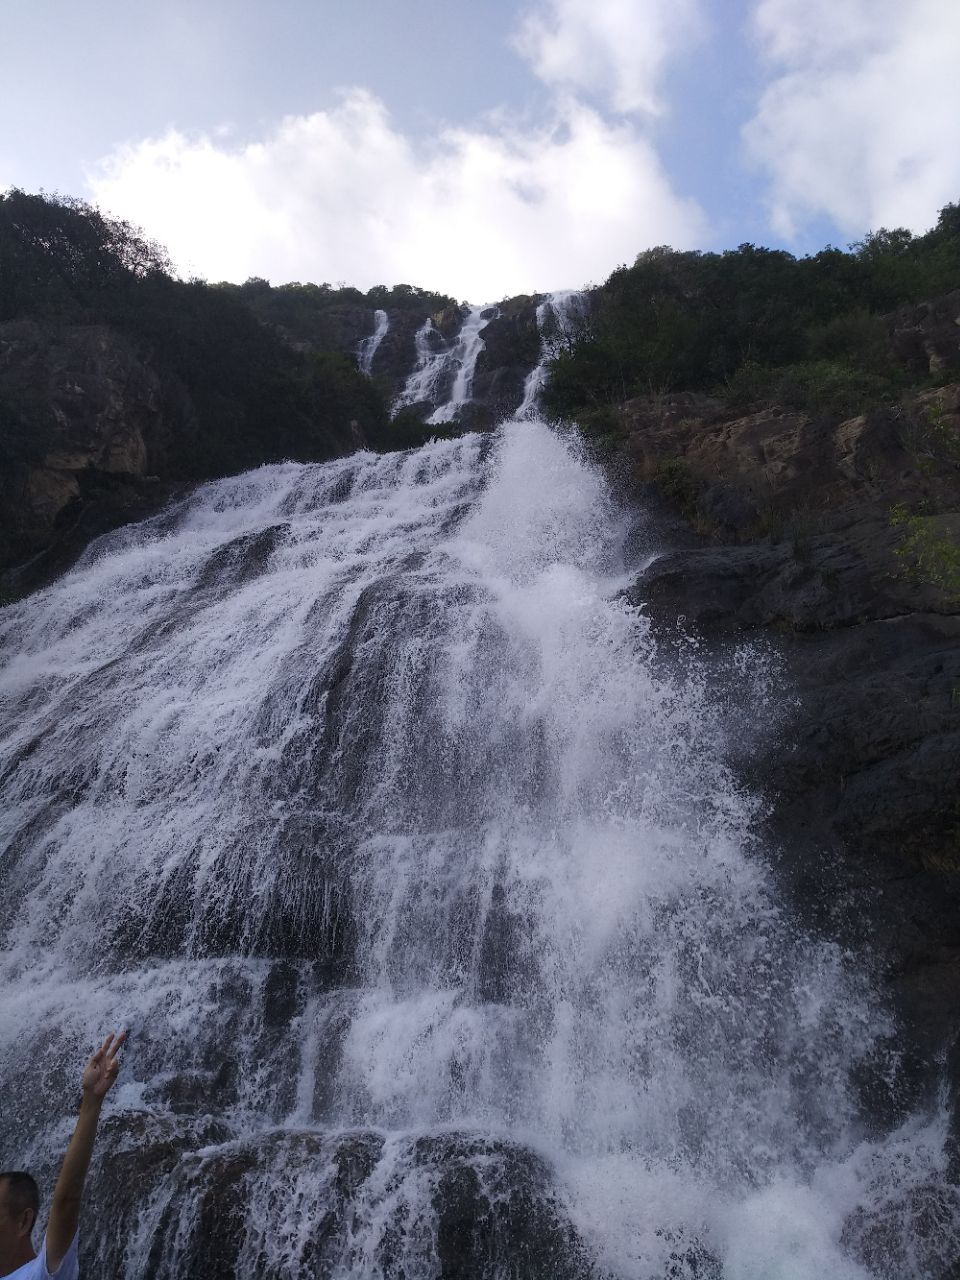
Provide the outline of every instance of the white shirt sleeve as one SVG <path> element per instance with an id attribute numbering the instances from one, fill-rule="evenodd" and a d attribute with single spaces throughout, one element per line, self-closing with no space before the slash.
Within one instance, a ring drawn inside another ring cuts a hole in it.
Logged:
<path id="1" fill-rule="evenodd" d="M 37 1280 L 78 1280 L 79 1275 L 78 1250 L 78 1232 L 74 1237 L 65 1255 L 56 1271 L 50 1271 L 47 1264 L 46 1249 L 46 1235 L 44 1238 L 40 1253 L 37 1259 L 40 1268 L 36 1271 Z"/>

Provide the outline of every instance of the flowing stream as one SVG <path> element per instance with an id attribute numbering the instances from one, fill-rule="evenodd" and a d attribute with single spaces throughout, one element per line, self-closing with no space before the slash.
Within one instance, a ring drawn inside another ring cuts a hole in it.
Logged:
<path id="1" fill-rule="evenodd" d="M 930 1275 L 956 1244 L 955 1219 L 923 1237 L 904 1205 L 939 1184 L 944 1122 L 933 1114 L 881 1133 L 863 1112 L 858 1078 L 886 1070 L 891 1021 L 852 958 L 803 932 L 783 902 L 756 829 L 760 807 L 729 764 L 753 722 L 775 721 L 781 697 L 775 665 L 747 647 L 711 667 L 691 645 L 658 650 L 645 618 L 619 597 L 657 549 L 656 532 L 620 510 L 575 441 L 534 420 L 400 454 L 271 467 L 207 485 L 157 518 L 105 537 L 56 585 L 1 612 L 0 1057 L 3 1156 L 49 1179 L 67 1136 L 79 1064 L 103 1029 L 127 1025 L 131 1040 L 102 1138 L 83 1230 L 89 1274 L 130 1276 L 569 1277 L 861 1280 L 870 1276 Z"/>

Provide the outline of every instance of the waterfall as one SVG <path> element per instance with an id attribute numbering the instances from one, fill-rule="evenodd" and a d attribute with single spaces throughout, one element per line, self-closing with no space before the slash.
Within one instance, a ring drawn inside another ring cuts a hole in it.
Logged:
<path id="1" fill-rule="evenodd" d="M 497 312 L 486 306 L 470 306 L 455 342 L 446 345 L 429 317 L 415 336 L 416 363 L 393 407 L 393 414 L 405 406 L 428 403 L 435 406 L 427 421 L 431 424 L 451 423 L 456 420 L 462 407 L 469 401 L 478 357 L 483 349 L 482 329 Z"/>
<path id="2" fill-rule="evenodd" d="M 428 317 L 415 334 L 415 365 L 392 409 L 394 415 L 403 407 L 432 401 L 437 392 L 437 386 L 449 366 L 450 354 L 445 343 L 433 323 L 432 318 Z"/>
<path id="3" fill-rule="evenodd" d="M 456 344 L 450 354 L 450 361 L 456 372 L 449 400 L 437 407 L 428 419 L 431 424 L 449 423 L 456 420 L 460 410 L 470 398 L 477 361 L 484 345 L 481 333 L 486 324 L 497 314 L 495 309 L 484 306 L 472 306 L 464 322 Z"/>
<path id="4" fill-rule="evenodd" d="M 378 349 L 389 328 L 389 319 L 386 311 L 378 308 L 375 312 L 375 327 L 373 333 L 362 340 L 358 349 L 357 358 L 359 371 L 367 376 L 371 376 L 373 361 Z"/>
<path id="5" fill-rule="evenodd" d="M 958 1251 L 956 1204 L 942 1180 L 944 1117 L 918 1116 L 890 1134 L 866 1123 L 858 1080 L 892 1071 L 890 1017 L 851 957 L 827 940 L 806 935 L 782 901 L 757 825 L 763 806 L 734 773 L 729 755 L 753 722 L 775 718 L 783 697 L 775 663 L 746 646 L 709 665 L 693 647 L 658 647 L 647 621 L 621 595 L 656 548 L 656 533 L 622 511 L 576 442 L 531 420 L 397 454 L 274 466 L 205 485 L 156 518 L 100 539 L 59 583 L 0 612 L 0 850 L 0 1062 L 4 1159 L 49 1180 L 63 1147 L 82 1057 L 105 1028 L 130 1028 L 127 1056 L 103 1128 L 82 1231 L 87 1273 L 156 1279 L 233 1273 L 246 1277 L 572 1277 L 850 1280 L 889 1275 L 936 1275 Z M 915 1225 L 932 1203 L 950 1209 L 925 1236 Z"/>
<path id="6" fill-rule="evenodd" d="M 537 416 L 539 397 L 548 377 L 547 363 L 554 358 L 562 344 L 573 337 L 574 324 L 583 314 L 587 295 L 580 291 L 565 290 L 553 292 L 537 306 L 536 315 L 537 328 L 541 336 L 540 360 L 525 379 L 522 402 L 515 415 L 521 420 Z"/>

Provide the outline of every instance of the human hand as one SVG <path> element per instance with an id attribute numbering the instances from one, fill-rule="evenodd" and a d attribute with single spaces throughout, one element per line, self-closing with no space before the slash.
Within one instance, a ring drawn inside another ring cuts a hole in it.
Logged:
<path id="1" fill-rule="evenodd" d="M 124 1031 L 118 1037 L 111 1033 L 107 1036 L 102 1045 L 91 1057 L 86 1065 L 82 1079 L 83 1095 L 101 1102 L 114 1083 L 119 1072 L 120 1065 L 118 1054 L 128 1034 Z"/>

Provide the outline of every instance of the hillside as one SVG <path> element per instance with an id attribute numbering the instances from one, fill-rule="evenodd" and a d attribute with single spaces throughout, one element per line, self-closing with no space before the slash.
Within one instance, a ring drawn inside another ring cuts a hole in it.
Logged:
<path id="1" fill-rule="evenodd" d="M 957 284 L 960 279 L 960 207 L 950 204 L 925 236 L 881 230 L 846 252 L 831 247 L 804 259 L 750 245 L 719 255 L 652 249 L 589 291 L 550 329 L 541 297 L 508 298 L 482 312 L 466 398 L 447 413 L 437 410 L 467 356 L 458 344 L 471 313 L 464 303 L 405 284 L 368 290 L 297 283 L 275 287 L 257 278 L 238 285 L 177 280 L 161 247 L 79 201 L 10 191 L 0 199 L 0 566 L 8 595 L 31 589 L 65 567 L 93 536 L 152 511 L 181 486 L 281 459 L 322 460 L 354 450 L 409 447 L 438 432 L 490 428 L 523 403 L 532 369 L 546 361 L 539 403 L 549 417 L 572 419 L 616 453 L 625 443 L 620 406 L 639 396 L 707 393 L 732 416 L 779 404 L 832 422 L 951 381 L 960 369 Z M 440 373 L 429 392 L 409 392 L 417 372 L 435 365 Z"/>
<path id="2" fill-rule="evenodd" d="M 14 566 L 66 539 L 66 560 L 89 537 L 150 510 L 170 488 L 285 458 L 323 460 L 379 438 L 388 423 L 385 404 L 377 389 L 357 372 L 354 361 L 338 351 L 297 351 L 228 290 L 174 278 L 164 252 L 125 223 L 109 220 L 81 202 L 11 192 L 0 199 L 0 570 Z"/>

